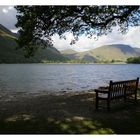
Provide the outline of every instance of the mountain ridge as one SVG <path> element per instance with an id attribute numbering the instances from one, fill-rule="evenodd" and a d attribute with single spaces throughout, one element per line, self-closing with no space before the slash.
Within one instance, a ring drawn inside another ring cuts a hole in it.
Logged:
<path id="1" fill-rule="evenodd" d="M 68 58 L 65 58 L 56 48 L 52 47 L 48 47 L 44 49 L 38 49 L 38 50 L 33 57 L 29 58 L 25 58 L 24 55 L 24 50 L 20 49 L 16 50 L 17 47 L 18 49 L 18 45 L 16 41 L 18 34 L 13 33 L 5 27 L 2 25 L 0 25 L 0 63 L 34 63 L 51 62 L 58 62 L 58 61 L 62 62 L 68 60 Z"/>
<path id="2" fill-rule="evenodd" d="M 77 59 L 81 59 L 86 55 L 90 56 L 91 57 L 96 58 L 93 60 L 97 60 L 92 62 L 98 62 L 96 61 L 100 62 L 103 61 L 101 62 L 110 61 L 117 61 L 124 62 L 128 59 L 127 58 L 131 57 L 135 57 L 140 55 L 140 48 L 134 48 L 129 45 L 123 44 L 113 44 L 111 45 L 104 45 L 100 47 L 87 51 L 83 52 L 72 53 L 72 54 L 67 51 L 67 52 L 66 54 L 64 50 L 62 53 L 62 54 L 69 58 Z M 72 56 L 74 55 L 75 57 Z"/>

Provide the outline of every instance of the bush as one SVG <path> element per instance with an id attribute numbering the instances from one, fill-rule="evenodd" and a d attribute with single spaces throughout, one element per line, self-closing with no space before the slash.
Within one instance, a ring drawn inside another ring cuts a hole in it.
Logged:
<path id="1" fill-rule="evenodd" d="M 127 63 L 131 63 L 140 64 L 140 56 L 138 57 L 131 57 L 127 59 Z"/>

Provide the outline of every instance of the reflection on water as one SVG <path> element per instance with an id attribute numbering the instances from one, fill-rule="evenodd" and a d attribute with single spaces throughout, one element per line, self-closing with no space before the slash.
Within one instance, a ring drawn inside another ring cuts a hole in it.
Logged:
<path id="1" fill-rule="evenodd" d="M 109 80 L 121 80 L 132 79 L 138 77 L 140 77 L 140 65 L 132 64 L 127 65 L 125 64 L 119 64 L 115 65 L 111 64 L 85 64 L 87 65 L 81 64 L 0 64 L 0 91 L 3 92 L 27 92 L 31 93 L 43 91 L 68 91 L 66 90 L 72 91 L 85 90 L 97 88 L 99 86 L 107 85 L 109 82 Z"/>

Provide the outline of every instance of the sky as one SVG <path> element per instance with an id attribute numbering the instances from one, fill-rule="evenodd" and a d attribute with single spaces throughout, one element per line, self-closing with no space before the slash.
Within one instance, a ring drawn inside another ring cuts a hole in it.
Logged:
<path id="1" fill-rule="evenodd" d="M 53 41 L 54 47 L 58 49 L 59 51 L 68 49 L 72 49 L 76 51 L 81 52 L 93 49 L 104 45 L 118 44 L 122 44 L 131 45 L 129 46 L 140 48 L 140 43 L 139 39 L 140 33 L 140 26 L 136 27 L 131 27 L 127 33 L 123 35 L 119 32 L 117 27 L 113 29 L 113 32 L 105 36 L 105 35 L 102 36 L 97 39 L 94 38 L 90 39 L 84 36 L 84 35 L 80 37 L 78 41 L 74 45 L 70 45 L 70 43 L 73 37 L 72 34 L 68 33 L 66 33 L 67 40 L 62 39 L 60 39 L 58 35 L 55 35 L 52 37 Z M 16 21 L 17 23 L 16 15 L 17 13 L 13 6 L 0 6 L 0 24 L 1 24 L 13 32 L 17 32 L 19 30 L 15 27 Z"/>

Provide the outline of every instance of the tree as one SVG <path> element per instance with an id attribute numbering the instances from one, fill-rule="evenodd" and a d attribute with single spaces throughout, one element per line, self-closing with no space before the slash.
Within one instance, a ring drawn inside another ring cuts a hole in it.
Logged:
<path id="1" fill-rule="evenodd" d="M 17 17 L 17 22 L 16 26 L 21 29 L 19 30 L 20 36 L 18 42 L 20 47 L 25 49 L 27 52 L 29 56 L 34 54 L 38 47 L 36 46 L 46 46 L 53 45 L 52 42 L 51 37 L 55 34 L 59 34 L 60 38 L 65 38 L 64 33 L 69 32 L 73 33 L 74 39 L 71 43 L 72 45 L 77 40 L 80 35 L 84 34 L 88 36 L 88 37 L 92 37 L 94 35 L 100 36 L 107 33 L 112 31 L 112 27 L 119 25 L 121 31 L 124 32 L 128 29 L 129 26 L 138 26 L 140 23 L 140 11 L 139 6 L 16 6 L 17 12 L 18 12 Z"/>
<path id="2" fill-rule="evenodd" d="M 131 57 L 127 59 L 127 63 L 133 63 L 140 64 L 140 56 L 136 57 Z"/>

